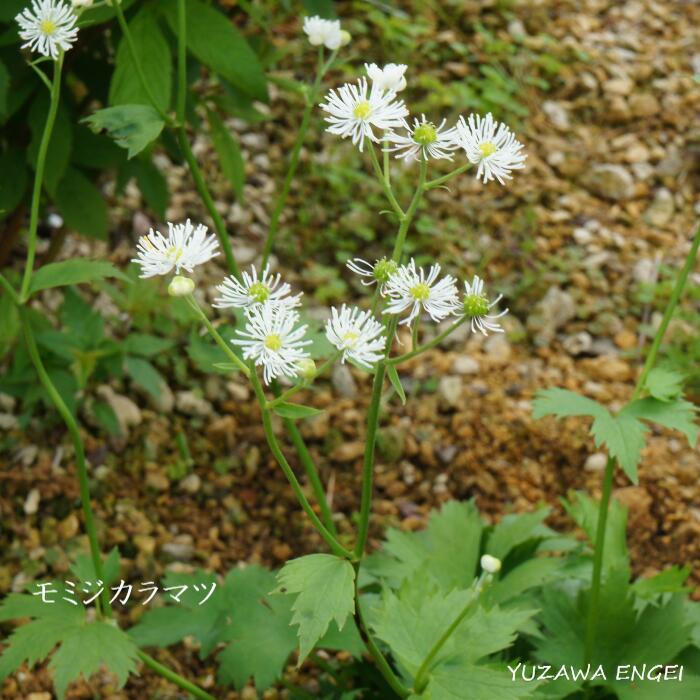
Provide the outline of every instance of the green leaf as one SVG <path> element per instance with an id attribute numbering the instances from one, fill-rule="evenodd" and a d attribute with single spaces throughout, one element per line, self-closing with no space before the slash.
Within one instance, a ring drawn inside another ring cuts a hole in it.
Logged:
<path id="1" fill-rule="evenodd" d="M 234 683 L 237 688 L 243 688 L 252 676 L 257 689 L 261 693 L 281 677 L 289 656 L 297 646 L 297 634 L 290 625 L 292 617 L 290 598 L 268 594 L 275 584 L 275 574 L 253 564 L 243 569 L 234 569 L 227 575 L 226 588 L 231 608 L 231 623 L 224 635 L 224 639 L 230 642 L 218 657 L 220 666 L 218 676 L 222 683 Z"/>
<path id="2" fill-rule="evenodd" d="M 152 106 L 134 104 L 136 105 L 123 105 L 100 110 L 83 120 L 87 123 L 94 132 L 98 133 L 104 130 L 112 137 L 119 146 L 128 150 L 128 157 L 131 158 L 140 152 L 158 138 L 164 126 L 163 120 Z"/>
<path id="3" fill-rule="evenodd" d="M 77 169 L 69 168 L 65 173 L 55 192 L 56 204 L 67 226 L 84 235 L 103 240 L 107 238 L 108 230 L 108 212 L 106 203 L 100 190 L 84 175 Z"/>
<path id="4" fill-rule="evenodd" d="M 281 402 L 273 406 L 274 412 L 281 417 L 294 420 L 310 417 L 322 413 L 321 410 L 308 406 L 287 402 Z"/>
<path id="5" fill-rule="evenodd" d="M 164 218 L 170 195 L 167 180 L 161 172 L 151 160 L 140 160 L 133 161 L 136 178 L 139 187 L 146 203 L 160 218 Z"/>
<path id="6" fill-rule="evenodd" d="M 87 623 L 85 606 L 71 604 L 61 599 L 67 592 L 56 585 L 57 593 L 51 595 L 52 603 L 45 603 L 37 596 L 12 594 L 5 599 L 0 607 L 0 620 L 32 616 L 33 620 L 17 628 L 10 637 L 6 648 L 0 658 L 0 683 L 26 661 L 30 667 L 46 657 L 59 645 L 52 657 L 49 666 L 53 674 L 57 697 L 62 700 L 70 683 L 82 675 L 87 678 L 104 666 L 116 675 L 120 688 L 124 685 L 130 673 L 135 672 L 137 648 L 125 633 L 110 623 L 102 622 Z"/>
<path id="7" fill-rule="evenodd" d="M 85 168 L 102 170 L 110 168 L 116 168 L 126 161 L 126 154 L 111 139 L 106 136 L 93 133 L 86 125 L 80 124 L 75 127 L 73 151 L 71 160 L 74 165 L 78 165 Z"/>
<path id="8" fill-rule="evenodd" d="M 628 405 L 621 411 L 620 416 L 624 415 L 644 419 L 681 432 L 685 435 L 691 447 L 695 447 L 698 436 L 698 426 L 696 422 L 697 406 L 678 397 L 672 400 L 660 400 L 656 398 L 647 398 L 635 401 Z"/>
<path id="9" fill-rule="evenodd" d="M 138 357 L 130 356 L 125 356 L 124 365 L 127 373 L 132 379 L 137 384 L 155 399 L 159 398 L 162 392 L 162 388 L 165 382 L 163 377 L 149 361 Z"/>
<path id="10" fill-rule="evenodd" d="M 684 377 L 682 374 L 667 368 L 659 367 L 651 370 L 646 381 L 645 387 L 653 397 L 662 401 L 669 401 L 681 395 L 683 387 Z"/>
<path id="11" fill-rule="evenodd" d="M 278 586 L 274 593 L 298 594 L 292 606 L 293 615 L 291 624 L 297 625 L 300 644 L 299 666 L 303 662 L 318 641 L 327 631 L 331 621 L 334 620 L 341 631 L 348 617 L 354 613 L 354 586 L 355 572 L 349 561 L 332 555 L 324 554 L 314 554 L 292 560 L 286 563 L 277 576 Z"/>
<path id="12" fill-rule="evenodd" d="M 445 504 L 441 511 L 432 513 L 427 527 L 423 532 L 407 533 L 389 528 L 383 548 L 366 559 L 362 571 L 397 589 L 403 581 L 425 570 L 446 592 L 456 588 L 467 588 L 474 580 L 479 555 L 482 532 L 482 524 L 477 509 L 472 502 L 451 501 Z"/>
<path id="13" fill-rule="evenodd" d="M 431 700 L 483 700 L 519 700 L 530 697 L 538 684 L 534 682 L 525 682 L 521 678 L 513 682 L 511 672 L 504 668 L 495 668 L 469 665 L 459 666 L 444 665 L 438 668 L 432 676 L 425 693 L 421 697 Z"/>
<path id="14" fill-rule="evenodd" d="M 159 27 L 156 14 L 147 7 L 139 12 L 129 23 L 129 28 L 135 53 L 157 105 L 165 112 L 170 107 L 172 78 L 172 64 L 170 47 Z M 126 39 L 122 38 L 117 51 L 115 67 L 109 91 L 109 104 L 113 106 L 134 104 L 151 105 L 151 99 L 143 87 L 134 63 L 130 49 Z"/>
<path id="15" fill-rule="evenodd" d="M 248 95 L 264 102 L 268 100 L 266 77 L 258 58 L 245 39 L 227 16 L 199 0 L 187 0 L 186 15 L 188 48 L 197 59 Z M 172 31 L 177 34 L 177 15 L 171 2 L 165 9 Z"/>
<path id="16" fill-rule="evenodd" d="M 7 109 L 7 99 L 10 82 L 10 75 L 5 65 L 0 60 L 0 119 L 3 118 Z"/>
<path id="17" fill-rule="evenodd" d="M 674 566 L 661 572 L 657 575 L 650 578 L 641 578 L 636 580 L 632 585 L 632 589 L 637 596 L 647 599 L 652 599 L 664 593 L 675 593 L 690 592 L 692 589 L 685 586 L 685 582 L 692 571 L 689 566 L 682 567 Z"/>
<path id="18" fill-rule="evenodd" d="M 23 155 L 19 149 L 11 149 L 0 155 L 0 220 L 13 212 L 24 196 L 27 185 L 27 169 Z"/>
<path id="19" fill-rule="evenodd" d="M 85 258 L 75 258 L 69 260 L 47 264 L 37 270 L 32 277 L 30 287 L 30 294 L 49 288 L 79 284 L 98 280 L 110 277 L 124 277 L 122 273 L 110 263 L 103 261 L 90 260 Z"/>
<path id="20" fill-rule="evenodd" d="M 306 13 L 311 16 L 317 15 L 323 18 L 331 19 L 335 19 L 337 16 L 335 9 L 333 0 L 303 0 L 302 3 Z"/>
<path id="21" fill-rule="evenodd" d="M 505 575 L 493 583 L 488 593 L 489 599 L 499 603 L 508 601 L 533 588 L 544 586 L 548 581 L 552 580 L 561 569 L 563 565 L 562 559 L 551 557 L 540 557 L 527 560 L 511 570 Z"/>
<path id="22" fill-rule="evenodd" d="M 523 514 L 508 514 L 493 529 L 488 539 L 485 552 L 499 559 L 504 560 L 508 553 L 517 546 L 536 536 L 537 532 L 550 512 L 549 508 L 541 508 L 531 513 Z"/>
<path id="23" fill-rule="evenodd" d="M 407 404 L 406 403 L 406 395 L 399 376 L 397 370 L 393 364 L 389 364 L 386 368 L 388 377 L 390 382 L 400 399 L 403 405 Z"/>
<path id="24" fill-rule="evenodd" d="M 151 357 L 156 356 L 172 348 L 174 343 L 171 340 L 152 335 L 146 334 L 132 333 L 123 341 L 123 348 L 126 353 L 133 354 L 145 357 Z"/>
<path id="25" fill-rule="evenodd" d="M 81 553 L 76 558 L 76 560 L 70 568 L 82 583 L 89 581 L 94 583 L 98 578 L 93 564 L 92 557 L 87 553 Z M 120 556 L 118 548 L 115 546 L 103 560 L 102 569 L 103 583 L 107 586 L 117 580 L 120 570 Z"/>
<path id="26" fill-rule="evenodd" d="M 245 179 L 245 167 L 240 148 L 238 142 L 228 130 L 219 116 L 214 112 L 208 109 L 207 113 L 210 129 L 210 137 L 217 154 L 222 172 L 229 181 L 237 198 L 241 200 L 243 196 L 243 190 Z"/>
<path id="27" fill-rule="evenodd" d="M 637 467 L 645 441 L 646 427 L 629 412 L 622 411 L 616 416 L 611 415 L 607 409 L 597 402 L 567 390 L 556 388 L 539 391 L 533 406 L 533 417 L 540 418 L 546 415 L 554 415 L 558 417 L 571 416 L 590 416 L 594 418 L 591 430 L 597 447 L 605 444 L 611 457 L 615 458 L 633 483 L 637 483 Z"/>
<path id="28" fill-rule="evenodd" d="M 54 194 L 67 169 L 70 159 L 73 137 L 72 121 L 65 107 L 60 103 L 49 143 L 45 164 L 44 185 L 49 193 Z M 32 139 L 27 152 L 28 162 L 35 168 L 39 149 L 43 134 L 47 115 L 49 110 L 49 97 L 47 92 L 42 90 L 37 95 L 31 105 L 28 116 L 28 122 L 32 135 Z"/>
<path id="29" fill-rule="evenodd" d="M 122 433 L 118 418 L 113 408 L 108 402 L 101 400 L 95 400 L 92 404 L 90 410 L 96 422 L 111 435 L 119 437 Z"/>

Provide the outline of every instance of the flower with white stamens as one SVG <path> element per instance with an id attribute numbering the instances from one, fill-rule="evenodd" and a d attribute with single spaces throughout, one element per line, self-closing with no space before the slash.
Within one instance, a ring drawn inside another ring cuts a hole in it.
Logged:
<path id="1" fill-rule="evenodd" d="M 215 288 L 222 294 L 214 300 L 213 306 L 217 308 L 245 308 L 259 304 L 268 304 L 274 306 L 285 305 L 289 308 L 300 306 L 301 293 L 290 296 L 291 288 L 288 283 L 282 283 L 280 274 L 272 275 L 269 271 L 269 265 L 266 266 L 259 277 L 255 266 L 251 265 L 251 272 L 243 271 L 241 281 L 232 276 L 226 277 L 222 283 Z"/>
<path id="2" fill-rule="evenodd" d="M 375 319 L 370 311 L 362 311 L 356 307 L 349 307 L 342 305 L 339 311 L 336 307 L 331 308 L 331 318 L 327 321 L 325 329 L 326 336 L 330 343 L 342 352 L 341 361 L 349 359 L 367 367 L 371 367 L 375 363 L 382 358 L 386 339 L 381 335 L 384 326 Z"/>
<path id="3" fill-rule="evenodd" d="M 424 268 L 416 268 L 415 262 L 412 258 L 407 265 L 400 266 L 396 273 L 392 275 L 385 286 L 385 294 L 390 298 L 384 313 L 398 314 L 410 308 L 410 314 L 400 324 L 410 324 L 423 309 L 427 312 L 433 321 L 440 321 L 455 311 L 458 305 L 458 293 L 456 285 L 456 279 L 450 275 L 438 279 L 441 268 L 439 264 L 432 265 L 426 276 Z"/>
<path id="4" fill-rule="evenodd" d="M 173 224 L 168 222 L 168 236 L 152 229 L 146 236 L 140 237 L 137 247 L 138 251 L 138 257 L 131 260 L 141 266 L 142 273 L 141 277 L 146 278 L 158 275 L 166 275 L 174 269 L 177 275 L 182 268 L 191 273 L 195 266 L 202 264 L 219 254 L 217 250 L 219 242 L 214 234 L 207 235 L 207 227 L 201 224 L 194 227 L 189 219 L 183 224 Z"/>
<path id="5" fill-rule="evenodd" d="M 303 30 L 308 37 L 310 43 L 314 46 L 324 45 L 327 49 L 336 50 L 343 44 L 344 38 L 342 34 L 341 25 L 339 20 L 332 20 L 324 19 L 317 15 L 309 17 L 304 17 Z"/>
<path id="6" fill-rule="evenodd" d="M 348 261 L 346 265 L 349 269 L 361 277 L 368 279 L 361 280 L 363 285 L 368 286 L 378 283 L 381 292 L 384 288 L 384 286 L 392 275 L 396 273 L 399 264 L 394 261 L 385 257 L 377 260 L 372 264 L 361 258 L 354 258 Z"/>
<path id="7" fill-rule="evenodd" d="M 375 85 L 369 91 L 366 79 L 361 77 L 356 84 L 347 83 L 336 90 L 331 90 L 326 97 L 326 102 L 320 105 L 321 109 L 328 113 L 324 120 L 329 123 L 327 131 L 345 138 L 350 136 L 354 145 L 358 145 L 362 152 L 365 138 L 375 142 L 380 140 L 373 132 L 374 127 L 382 132 L 403 126 L 408 110 L 402 100 L 397 100 L 395 92 L 382 90 Z"/>
<path id="8" fill-rule="evenodd" d="M 490 303 L 484 291 L 484 281 L 475 275 L 472 282 L 465 281 L 465 293 L 461 309 L 457 314 L 466 316 L 470 321 L 472 332 L 480 332 L 484 335 L 488 335 L 488 332 L 505 332 L 497 320 L 508 313 L 508 309 L 494 315 L 489 314 L 490 309 L 500 301 L 502 294 Z"/>
<path id="9" fill-rule="evenodd" d="M 438 126 L 426 120 L 425 115 L 421 115 L 421 119 L 414 118 L 414 123 L 413 127 L 406 125 L 406 130 L 404 134 L 398 134 L 390 131 L 386 138 L 394 146 L 385 150 L 389 152 L 397 152 L 396 158 L 405 158 L 407 162 L 419 158 L 427 160 L 428 158 L 453 160 L 450 152 L 459 147 L 455 142 L 454 128 L 443 130 L 446 120 L 442 121 Z"/>
<path id="10" fill-rule="evenodd" d="M 20 26 L 19 35 L 25 42 L 22 46 L 57 61 L 61 51 L 69 51 L 77 38 L 78 30 L 75 26 L 77 18 L 71 7 L 60 0 L 33 0 L 31 8 L 27 7 L 14 18 Z"/>
<path id="11" fill-rule="evenodd" d="M 313 341 L 303 339 L 307 329 L 306 325 L 294 328 L 299 319 L 299 314 L 286 306 L 272 306 L 268 304 L 257 304 L 246 309 L 247 322 L 244 330 L 236 330 L 237 334 L 243 337 L 230 341 L 242 348 L 244 360 L 254 360 L 255 366 L 263 366 L 263 378 L 267 385 L 274 379 L 281 376 L 296 377 L 301 370 L 300 362 L 311 356 L 303 348 Z"/>
<path id="12" fill-rule="evenodd" d="M 505 184 L 504 180 L 512 178 L 511 171 L 524 168 L 525 160 L 527 156 L 522 152 L 523 146 L 507 126 L 494 120 L 490 113 L 483 117 L 471 113 L 467 123 L 462 116 L 458 121 L 456 127 L 456 144 L 463 148 L 470 162 L 478 165 L 476 178 L 483 178 L 484 183 L 496 178 L 501 184 Z"/>
<path id="13" fill-rule="evenodd" d="M 365 68 L 368 76 L 374 86 L 381 90 L 388 91 L 399 92 L 406 88 L 407 84 L 404 75 L 408 65 L 390 63 L 381 68 L 375 63 L 369 64 L 365 63 Z"/>

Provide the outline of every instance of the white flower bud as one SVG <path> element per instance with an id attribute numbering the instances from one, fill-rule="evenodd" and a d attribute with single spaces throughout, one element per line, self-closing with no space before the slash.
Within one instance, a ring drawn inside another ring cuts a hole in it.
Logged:
<path id="1" fill-rule="evenodd" d="M 351 42 L 352 38 L 351 34 L 347 31 L 345 30 L 341 30 L 340 35 L 340 47 L 343 47 L 347 45 Z"/>
<path id="2" fill-rule="evenodd" d="M 501 560 L 497 558 L 487 554 L 482 556 L 480 561 L 481 567 L 484 571 L 490 574 L 494 574 L 500 571 L 502 565 Z"/>
<path id="3" fill-rule="evenodd" d="M 305 379 L 310 380 L 315 378 L 316 374 L 316 363 L 310 358 L 304 358 L 297 363 L 297 367 L 299 371 L 300 376 Z"/>
<path id="4" fill-rule="evenodd" d="M 190 278 L 179 275 L 175 275 L 168 286 L 168 292 L 171 296 L 176 297 L 186 296 L 192 293 L 195 287 L 195 282 Z"/>
<path id="5" fill-rule="evenodd" d="M 72 0 L 72 4 L 73 8 L 90 8 L 93 4 L 93 0 Z"/>

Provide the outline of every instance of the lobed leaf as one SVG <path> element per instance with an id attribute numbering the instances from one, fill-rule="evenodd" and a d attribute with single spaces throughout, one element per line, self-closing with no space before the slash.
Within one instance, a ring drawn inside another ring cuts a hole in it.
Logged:
<path id="1" fill-rule="evenodd" d="M 95 112 L 84 120 L 96 134 L 105 130 L 115 141 L 120 146 L 127 149 L 129 158 L 133 157 L 158 138 L 164 126 L 164 122 L 154 108 L 148 105 L 130 104 L 107 108 Z"/>

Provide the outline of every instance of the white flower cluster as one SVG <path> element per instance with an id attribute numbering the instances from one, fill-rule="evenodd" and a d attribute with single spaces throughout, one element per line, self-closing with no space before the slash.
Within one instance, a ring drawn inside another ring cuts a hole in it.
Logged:
<path id="1" fill-rule="evenodd" d="M 304 33 L 308 36 L 309 43 L 314 46 L 324 46 L 329 49 L 334 51 L 348 44 L 351 38 L 348 32 L 342 30 L 340 21 L 324 19 L 317 15 L 304 18 L 303 29 Z"/>
<path id="2" fill-rule="evenodd" d="M 438 126 L 423 115 L 419 118 L 414 118 L 412 126 L 407 120 L 409 113 L 403 100 L 398 99 L 397 93 L 406 87 L 405 73 L 407 65 L 388 64 L 383 69 L 374 64 L 365 64 L 367 74 L 372 83 L 370 90 L 364 77 L 355 83 L 347 83 L 336 89 L 330 90 L 320 108 L 327 113 L 328 132 L 344 137 L 350 137 L 362 152 L 366 139 L 376 143 L 387 141 L 385 149 L 408 161 L 422 159 L 452 159 L 454 150 L 462 149 L 469 161 L 477 166 L 477 177 L 486 182 L 495 179 L 504 184 L 514 170 L 523 169 L 526 157 L 522 145 L 506 125 L 495 121 L 490 113 L 483 117 L 472 113 L 466 120 L 461 116 L 454 127 L 445 129 L 445 119 Z"/>
<path id="3" fill-rule="evenodd" d="M 433 321 L 438 322 L 453 314 L 470 321 L 472 332 L 478 331 L 485 335 L 489 332 L 504 332 L 497 320 L 507 313 L 507 309 L 495 315 L 488 312 L 502 299 L 502 295 L 489 302 L 484 290 L 484 282 L 476 275 L 471 284 L 465 281 L 465 294 L 460 301 L 456 278 L 450 275 L 439 277 L 441 269 L 439 264 L 433 264 L 427 272 L 423 268 L 417 267 L 413 258 L 405 265 L 399 265 L 385 259 L 378 260 L 373 264 L 357 257 L 346 264 L 348 268 L 365 279 L 362 284 L 379 283 L 381 295 L 389 298 L 384 313 L 400 314 L 408 310 L 408 315 L 398 323 L 408 325 L 424 311 Z"/>
<path id="4" fill-rule="evenodd" d="M 64 3 L 60 0 L 32 0 L 31 8 L 26 8 L 14 18 L 20 26 L 19 36 L 25 42 L 21 48 L 28 48 L 54 60 L 58 59 L 61 51 L 68 51 L 77 38 L 78 30 L 75 26 L 77 18 L 70 5 Z"/>

